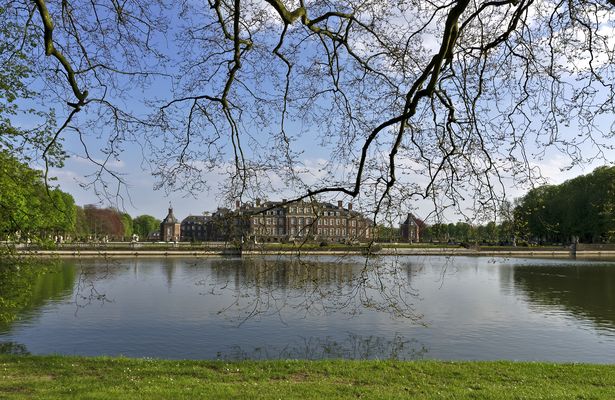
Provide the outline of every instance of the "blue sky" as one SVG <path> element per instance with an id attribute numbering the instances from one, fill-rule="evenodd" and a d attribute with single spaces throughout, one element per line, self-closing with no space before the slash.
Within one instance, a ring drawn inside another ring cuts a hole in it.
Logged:
<path id="1" fill-rule="evenodd" d="M 182 218 L 191 214 L 199 214 L 205 211 L 213 211 L 219 206 L 231 206 L 220 197 L 220 187 L 228 184 L 222 175 L 211 172 L 206 176 L 210 189 L 188 194 L 179 186 L 176 191 L 154 190 L 157 180 L 151 173 L 151 167 L 143 157 L 141 147 L 130 141 L 125 142 L 117 160 L 112 160 L 108 166 L 122 176 L 126 183 L 118 188 L 119 197 L 101 198 L 95 194 L 91 187 L 84 189 L 80 184 L 89 182 L 88 176 L 95 171 L 95 166 L 83 158 L 83 149 L 75 133 L 69 130 L 63 134 L 64 145 L 70 155 L 63 169 L 53 171 L 61 188 L 74 196 L 77 204 L 93 204 L 113 205 L 133 215 L 150 214 L 162 219 L 170 203 L 174 206 L 176 216 Z M 307 126 L 301 120 L 288 124 L 287 129 L 295 139 L 293 143 L 296 150 L 301 152 L 299 159 L 306 168 L 306 181 L 311 182 L 324 175 L 320 170 L 328 159 L 331 148 L 320 144 L 314 139 L 317 128 Z M 539 168 L 550 183 L 560 183 L 577 175 L 589 172 L 603 162 L 599 161 L 569 168 L 569 159 L 551 148 L 542 158 L 532 157 L 530 162 Z M 148 111 L 142 101 L 157 99 L 170 99 L 172 86 L 170 78 L 156 77 L 146 90 L 131 89 L 124 98 L 114 97 L 112 93 L 108 98 L 130 111 L 142 115 Z M 184 20 L 172 16 L 172 27 L 167 37 L 157 36 L 153 38 L 170 60 L 167 71 L 177 74 L 176 66 L 182 63 L 179 45 L 182 38 L 173 36 L 178 33 L 178 24 L 187 23 L 188 19 L 200 20 L 201 15 L 187 15 Z M 105 156 L 98 150 L 105 146 L 105 138 L 110 134 L 107 126 L 97 125 L 95 131 L 87 132 L 86 138 L 92 158 L 99 160 Z M 515 186 L 512 180 L 505 178 L 504 182 L 509 200 L 523 195 L 528 188 Z M 254 127 L 246 127 L 249 135 L 262 146 L 272 139 L 266 133 Z M 430 201 L 417 201 L 412 203 L 414 213 L 421 217 L 428 215 L 432 209 Z M 280 193 L 271 195 L 271 200 L 276 200 L 284 196 L 291 197 L 300 193 L 296 188 L 280 188 Z M 55 107 L 60 120 L 66 109 L 62 103 L 45 105 Z M 612 121 L 607 115 L 601 122 L 603 130 L 609 132 Z M 565 136 L 575 137 L 574 123 L 571 127 L 563 128 Z M 263 77 L 263 87 L 273 90 L 269 77 Z M 450 220 L 455 221 L 461 218 L 451 211 L 444 215 Z M 426 36 L 424 45 L 429 48 L 438 43 Z M 109 192 L 115 193 L 116 189 L 111 178 Z M 184 77 L 179 77 L 175 84 L 186 84 Z M 315 51 L 307 47 L 305 55 L 309 56 Z M 155 60 L 143 59 L 144 64 L 153 64 Z M 529 143 L 529 154 L 537 152 Z M 30 121 L 19 121 L 26 127 Z M 610 160 L 615 159 L 612 154 L 607 154 Z M 471 206 L 471 200 L 467 199 L 467 206 Z M 221 164 L 218 169 L 223 170 L 225 165 Z M 340 198 L 346 203 L 351 199 Z M 346 166 L 340 165 L 341 173 Z M 81 117 L 93 118 L 90 114 Z M 416 180 L 424 179 L 417 176 Z"/>

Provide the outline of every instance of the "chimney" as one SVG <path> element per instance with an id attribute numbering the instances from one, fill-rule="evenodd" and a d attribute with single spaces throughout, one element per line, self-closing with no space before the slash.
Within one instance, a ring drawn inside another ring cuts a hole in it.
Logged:
<path id="1" fill-rule="evenodd" d="M 287 201 L 287 199 L 282 199 L 282 203 L 286 203 Z"/>
<path id="2" fill-rule="evenodd" d="M 343 205 L 342 200 L 338 200 L 338 208 L 341 209 L 343 208 Z"/>
<path id="3" fill-rule="evenodd" d="M 259 199 L 258 197 L 256 200 L 256 207 L 260 207 L 261 201 L 260 197 Z"/>
<path id="4" fill-rule="evenodd" d="M 240 200 L 236 200 L 235 205 L 237 210 L 238 209 L 240 208 Z"/>
<path id="5" fill-rule="evenodd" d="M 352 203 L 348 203 L 348 210 L 351 211 L 352 211 Z"/>

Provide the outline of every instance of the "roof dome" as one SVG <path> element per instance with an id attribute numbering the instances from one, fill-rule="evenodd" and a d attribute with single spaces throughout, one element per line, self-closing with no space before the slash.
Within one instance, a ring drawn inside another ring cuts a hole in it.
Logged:
<path id="1" fill-rule="evenodd" d="M 173 209 L 172 207 L 168 209 L 168 214 L 162 222 L 166 224 L 167 223 L 178 223 L 178 221 L 176 217 L 175 217 L 173 213 Z"/>

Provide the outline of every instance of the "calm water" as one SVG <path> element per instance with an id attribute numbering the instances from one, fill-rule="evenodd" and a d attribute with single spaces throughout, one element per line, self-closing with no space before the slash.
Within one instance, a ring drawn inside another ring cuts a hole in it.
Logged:
<path id="1" fill-rule="evenodd" d="M 615 263 L 578 261 L 453 257 L 420 257 L 384 258 L 367 262 L 362 258 L 319 258 L 295 260 L 274 258 L 233 260 L 149 259 L 110 261 L 69 261 L 41 276 L 33 277 L 26 292 L 29 299 L 11 323 L 0 323 L 0 352 L 43 354 L 118 355 L 141 357 L 227 359 L 300 358 L 429 358 L 462 360 L 540 360 L 615 363 Z"/>

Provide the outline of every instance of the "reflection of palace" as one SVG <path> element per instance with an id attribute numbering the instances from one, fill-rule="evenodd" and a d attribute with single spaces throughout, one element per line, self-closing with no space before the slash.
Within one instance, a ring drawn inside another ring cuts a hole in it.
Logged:
<path id="1" fill-rule="evenodd" d="M 237 202 L 234 210 L 220 208 L 211 215 L 189 216 L 179 224 L 173 215 L 173 210 L 169 208 L 169 213 L 161 225 L 161 240 L 170 241 L 178 237 L 185 241 L 233 241 L 250 240 L 256 242 L 280 242 L 298 240 L 328 241 L 340 243 L 371 240 L 373 233 L 373 223 L 359 212 L 353 210 L 351 203 L 345 208 L 340 200 L 337 205 L 321 202 L 307 202 L 303 201 L 288 203 L 284 199 L 280 202 L 261 202 L 258 198 L 254 204 Z"/>
<path id="2" fill-rule="evenodd" d="M 274 260 L 255 258 L 256 259 L 226 260 L 212 260 L 211 265 L 218 282 L 233 281 L 235 287 L 246 285 L 250 287 L 267 288 L 304 288 L 308 286 L 329 285 L 334 285 L 339 287 L 352 285 L 356 278 L 353 269 L 353 264 L 336 262 L 315 262 L 291 260 Z"/>

